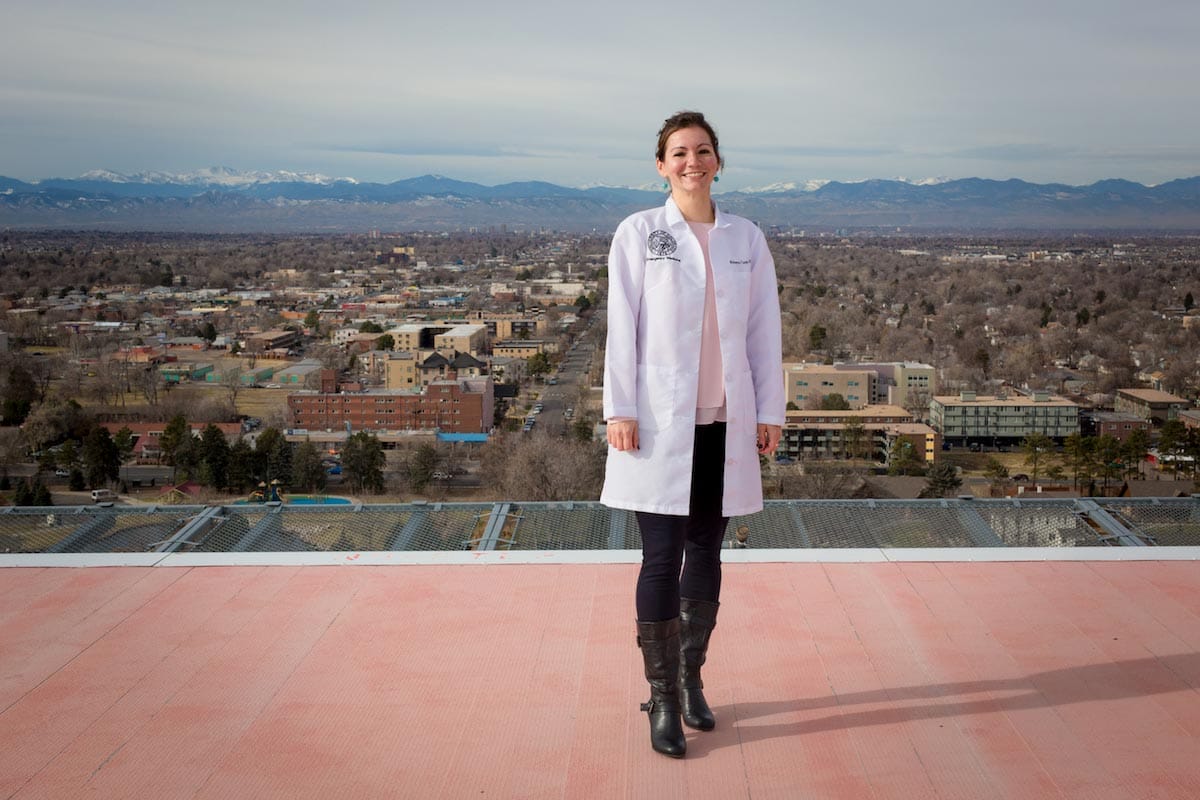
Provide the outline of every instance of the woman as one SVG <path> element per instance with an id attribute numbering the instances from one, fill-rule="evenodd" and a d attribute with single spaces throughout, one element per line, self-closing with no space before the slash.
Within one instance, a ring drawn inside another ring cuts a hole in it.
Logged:
<path id="1" fill-rule="evenodd" d="M 694 729 L 711 730 L 716 723 L 701 690 L 700 671 L 717 614 L 721 577 L 720 551 L 728 517 L 761 511 L 763 498 L 757 455 L 776 451 L 785 414 L 779 309 L 774 264 L 761 231 L 747 220 L 720 212 L 711 199 L 711 188 L 723 164 L 715 131 L 700 113 L 683 111 L 666 120 L 659 132 L 655 163 L 671 192 L 664 206 L 631 215 L 615 231 L 609 259 L 608 329 L 604 383 L 604 409 L 609 447 L 602 503 L 635 511 L 644 546 L 636 593 L 638 640 L 652 694 L 647 709 L 654 750 L 678 758 L 687 750 L 680 719 Z"/>

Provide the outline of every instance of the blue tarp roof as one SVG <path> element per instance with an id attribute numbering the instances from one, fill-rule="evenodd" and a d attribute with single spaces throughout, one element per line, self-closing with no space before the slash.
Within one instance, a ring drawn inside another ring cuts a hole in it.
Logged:
<path id="1" fill-rule="evenodd" d="M 439 441 L 452 442 L 465 442 L 486 443 L 488 439 L 488 434 L 484 433 L 448 433 L 438 432 L 437 437 Z"/>

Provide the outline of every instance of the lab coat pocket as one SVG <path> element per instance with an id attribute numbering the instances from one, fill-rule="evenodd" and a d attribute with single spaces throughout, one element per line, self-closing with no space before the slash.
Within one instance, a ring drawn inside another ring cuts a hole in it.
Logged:
<path id="1" fill-rule="evenodd" d="M 670 427 L 674 420 L 676 387 L 677 379 L 676 370 L 672 367 L 641 364 L 638 369 L 637 405 L 639 426 L 651 430 L 663 430 Z"/>
<path id="2" fill-rule="evenodd" d="M 661 259 L 647 262 L 644 275 L 643 292 L 648 293 L 660 288 L 669 288 L 675 284 L 679 267 L 679 262 L 668 259 Z"/>

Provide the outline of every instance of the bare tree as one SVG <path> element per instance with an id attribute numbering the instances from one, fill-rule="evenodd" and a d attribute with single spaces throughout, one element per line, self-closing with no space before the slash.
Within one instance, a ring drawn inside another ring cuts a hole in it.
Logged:
<path id="1" fill-rule="evenodd" d="M 487 445 L 482 455 L 484 479 L 498 497 L 528 501 L 598 500 L 603 477 L 605 451 L 602 444 L 554 437 L 542 432 L 500 436 Z"/>

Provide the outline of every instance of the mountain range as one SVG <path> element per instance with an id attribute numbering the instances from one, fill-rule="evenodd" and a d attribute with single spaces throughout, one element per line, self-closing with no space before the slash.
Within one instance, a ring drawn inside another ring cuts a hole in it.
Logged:
<path id="1" fill-rule="evenodd" d="M 505 224 L 511 229 L 610 230 L 628 213 L 662 203 L 664 192 L 642 188 L 598 186 L 577 189 L 534 180 L 489 186 L 430 174 L 385 184 L 291 172 L 244 172 L 217 167 L 184 174 L 149 172 L 130 175 L 97 170 L 72 179 L 54 178 L 30 183 L 0 175 L 0 228 L 23 228 L 214 232 L 353 232 L 376 228 L 387 230 L 452 230 Z M 1084 186 L 1030 183 L 1020 180 L 944 179 L 785 183 L 716 195 L 720 207 L 766 225 L 814 229 L 900 228 L 913 233 L 980 230 L 1137 231 L 1200 232 L 1200 176 L 1149 186 L 1113 178 Z"/>

